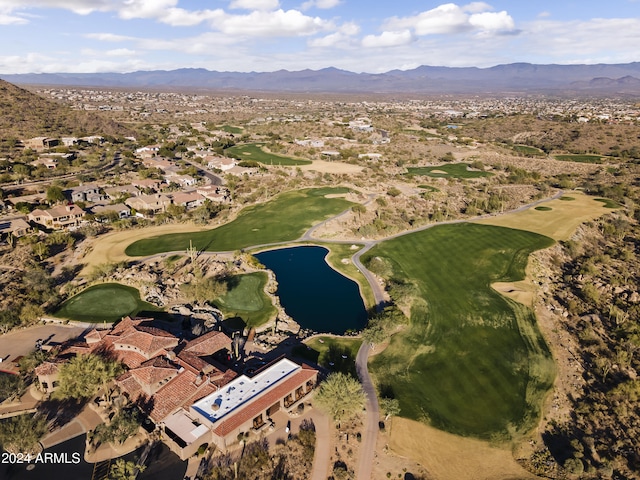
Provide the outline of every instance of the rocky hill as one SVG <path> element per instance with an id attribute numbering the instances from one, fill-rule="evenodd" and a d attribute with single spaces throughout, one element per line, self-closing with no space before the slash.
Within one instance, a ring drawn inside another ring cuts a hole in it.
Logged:
<path id="1" fill-rule="evenodd" d="M 0 80 L 0 141 L 12 138 L 30 138 L 38 136 L 76 136 L 101 135 L 123 136 L 134 135 L 129 128 L 94 113 L 73 111 L 67 106 L 56 103 L 10 83 Z"/>

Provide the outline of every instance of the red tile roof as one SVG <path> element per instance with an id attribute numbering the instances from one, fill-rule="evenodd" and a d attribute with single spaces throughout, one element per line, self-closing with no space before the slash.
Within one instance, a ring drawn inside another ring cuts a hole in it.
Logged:
<path id="1" fill-rule="evenodd" d="M 318 372 L 311 369 L 302 369 L 283 382 L 268 390 L 261 396 L 247 405 L 240 406 L 237 412 L 220 420 L 213 431 L 217 436 L 224 437 L 245 423 L 258 415 L 293 391 L 299 386 L 316 377 Z"/>
<path id="2" fill-rule="evenodd" d="M 158 423 L 180 406 L 191 403 L 200 398 L 207 396 L 215 391 L 215 387 L 204 381 L 198 385 L 195 383 L 198 376 L 189 370 L 185 370 L 155 393 L 152 398 L 153 402 L 153 407 L 149 415 L 154 422 Z"/>
<path id="3" fill-rule="evenodd" d="M 44 362 L 37 366 L 34 371 L 36 375 L 41 376 L 46 376 L 55 374 L 59 372 L 59 367 L 57 363 L 49 362 Z"/>
<path id="4" fill-rule="evenodd" d="M 231 340 L 225 333 L 218 331 L 211 331 L 191 341 L 185 346 L 184 350 L 193 354 L 200 356 L 212 355 L 220 350 L 224 348 L 231 349 Z"/>

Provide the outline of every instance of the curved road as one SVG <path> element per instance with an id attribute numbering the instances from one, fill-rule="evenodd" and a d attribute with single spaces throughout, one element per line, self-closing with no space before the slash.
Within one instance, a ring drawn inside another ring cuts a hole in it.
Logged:
<path id="1" fill-rule="evenodd" d="M 369 480 L 372 474 L 380 417 L 376 391 L 368 371 L 368 357 L 372 347 L 367 342 L 363 342 L 356 357 L 356 369 L 366 395 L 366 419 L 364 425 L 364 433 L 355 477 L 360 480 Z M 313 232 L 328 222 L 346 214 L 350 208 L 310 228 L 297 240 L 252 246 L 247 248 L 256 248 L 276 246 L 304 241 L 320 240 L 324 243 L 350 244 L 359 243 L 365 246 L 352 256 L 352 261 L 369 283 L 374 295 L 377 310 L 384 308 L 385 300 L 384 290 L 373 273 L 366 269 L 360 260 L 361 256 L 378 243 L 391 239 L 428 229 L 438 225 L 463 223 L 493 217 L 499 214 L 490 214 L 482 215 L 468 219 L 460 219 L 434 223 L 375 240 L 358 241 L 354 240 L 341 240 L 317 239 L 313 237 Z M 498 215 L 523 211 L 548 201 L 561 197 L 565 192 L 561 190 L 553 196 L 536 201 L 506 212 L 502 212 Z M 152 258 L 181 252 L 163 252 L 165 253 L 150 256 L 144 258 Z M 199 254 L 216 254 L 229 252 L 199 252 Z M 369 203 L 375 198 L 375 194 L 371 194 L 365 205 Z"/>

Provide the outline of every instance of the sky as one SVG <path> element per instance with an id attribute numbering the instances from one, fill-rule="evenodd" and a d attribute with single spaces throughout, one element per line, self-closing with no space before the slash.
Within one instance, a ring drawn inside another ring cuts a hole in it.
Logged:
<path id="1" fill-rule="evenodd" d="M 239 72 L 314 69 L 334 67 L 355 72 L 380 73 L 395 69 L 407 70 L 423 65 L 458 67 L 474 66 L 483 68 L 506 63 L 525 62 L 541 64 L 622 63 L 640 61 L 640 0 L 499 0 L 452 3 L 420 0 L 0 0 L 0 73 L 87 73 L 189 68 Z"/>

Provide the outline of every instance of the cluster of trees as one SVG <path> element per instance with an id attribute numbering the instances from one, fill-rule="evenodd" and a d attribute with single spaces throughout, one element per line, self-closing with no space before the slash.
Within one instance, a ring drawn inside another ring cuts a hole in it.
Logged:
<path id="1" fill-rule="evenodd" d="M 257 480 L 295 480 L 309 478 L 313 461 L 316 439 L 315 426 L 312 421 L 305 420 L 301 423 L 298 435 L 293 435 L 283 444 L 279 444 L 270 450 L 266 438 L 245 444 L 243 455 L 239 457 L 228 453 L 214 456 L 207 467 L 206 480 L 232 480 L 238 478 L 249 478 Z"/>

